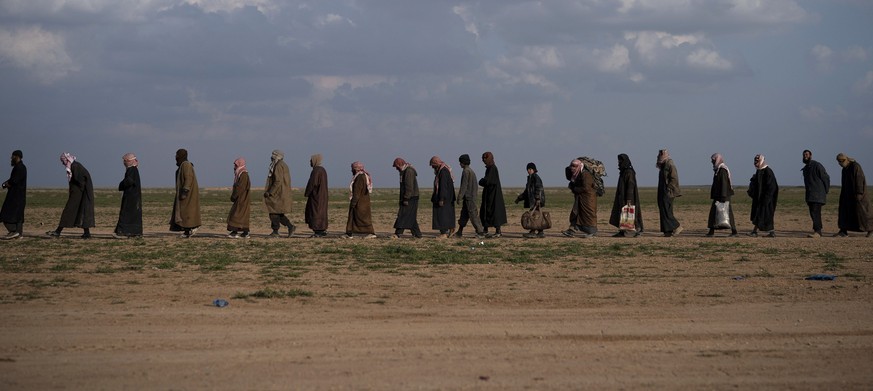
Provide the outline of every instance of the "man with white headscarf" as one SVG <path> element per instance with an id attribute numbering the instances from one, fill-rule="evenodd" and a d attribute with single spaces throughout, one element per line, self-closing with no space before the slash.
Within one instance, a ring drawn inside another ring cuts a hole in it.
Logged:
<path id="1" fill-rule="evenodd" d="M 659 151 L 656 162 L 656 166 L 659 171 L 659 178 L 657 192 L 657 201 L 659 210 L 660 230 L 667 237 L 677 236 L 683 229 L 673 213 L 673 205 L 675 198 L 680 197 L 681 193 L 679 186 L 678 172 L 674 163 L 667 149 L 663 149 Z"/>
<path id="2" fill-rule="evenodd" d="M 584 163 L 579 159 L 574 159 L 569 166 L 565 168 L 565 173 L 568 180 L 569 180 L 568 187 L 574 195 L 574 200 L 569 219 L 570 225 L 568 229 L 562 232 L 563 236 L 588 238 L 595 237 L 597 232 L 597 196 L 594 178 L 593 174 L 585 169 Z"/>
<path id="3" fill-rule="evenodd" d="M 737 237 L 737 232 L 733 210 L 730 200 L 734 193 L 732 185 L 730 170 L 724 162 L 723 156 L 719 153 L 716 153 L 711 156 L 711 161 L 714 174 L 710 197 L 712 200 L 708 221 L 709 232 L 705 236 L 710 237 L 714 236 L 715 229 L 724 229 L 717 227 L 716 219 L 716 202 L 728 203 L 728 207 L 729 223 L 731 231 L 730 237 Z"/>
<path id="4" fill-rule="evenodd" d="M 287 227 L 287 236 L 291 237 L 296 228 L 286 215 L 291 213 L 292 208 L 291 185 L 290 171 L 284 160 L 284 153 L 280 150 L 274 150 L 271 155 L 271 159 L 266 186 L 264 194 L 264 200 L 269 216 L 272 232 L 269 237 L 279 237 L 279 228 L 283 225 Z"/>
<path id="5" fill-rule="evenodd" d="M 767 237 L 775 237 L 774 222 L 775 211 L 778 199 L 779 188 L 775 175 L 770 167 L 766 164 L 764 155 L 759 154 L 754 157 L 754 164 L 756 168 L 755 174 L 751 177 L 749 187 L 746 193 L 752 198 L 751 215 L 751 221 L 754 227 L 748 236 L 757 237 L 759 230 L 768 232 Z"/>
<path id="6" fill-rule="evenodd" d="M 95 227 L 93 183 L 89 171 L 69 153 L 63 153 L 60 157 L 61 164 L 65 167 L 69 190 L 67 202 L 62 213 L 58 227 L 53 231 L 45 232 L 49 237 L 60 237 L 62 229 L 75 227 L 84 229 L 81 239 L 91 239 L 90 228 Z"/>
<path id="7" fill-rule="evenodd" d="M 138 158 L 132 153 L 126 153 L 122 158 L 125 169 L 124 179 L 119 183 L 118 190 L 122 192 L 121 206 L 116 227 L 112 234 L 114 238 L 137 237 L 141 237 L 143 233 L 142 218 L 142 202 L 140 176 L 138 170 Z"/>
<path id="8" fill-rule="evenodd" d="M 369 239 L 376 238 L 372 220 L 370 195 L 372 192 L 373 186 L 372 177 L 365 169 L 363 163 L 357 161 L 351 164 L 352 179 L 349 185 L 349 209 L 345 235 L 342 238 L 353 238 L 353 234 L 365 234 L 364 238 Z"/>
<path id="9" fill-rule="evenodd" d="M 234 176 L 234 180 L 230 199 L 233 203 L 228 215 L 227 222 L 228 237 L 233 239 L 242 238 L 249 238 L 251 202 L 249 197 L 251 185 L 245 159 L 240 157 L 233 162 Z"/>

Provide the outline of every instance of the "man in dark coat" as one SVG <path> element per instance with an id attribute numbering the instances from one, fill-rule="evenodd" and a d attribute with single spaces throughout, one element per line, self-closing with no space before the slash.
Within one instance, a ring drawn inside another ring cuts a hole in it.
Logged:
<path id="1" fill-rule="evenodd" d="M 730 237 L 737 237 L 737 232 L 733 210 L 730 200 L 734 193 L 732 186 L 731 175 L 729 170 L 724 161 L 723 156 L 719 153 L 714 153 L 711 158 L 714 174 L 710 197 L 712 201 L 708 219 L 708 226 L 709 230 L 706 236 L 710 237 L 714 236 L 715 229 L 725 229 L 716 226 L 716 202 L 728 203 L 727 213 L 728 213 L 731 232 Z"/>
<path id="2" fill-rule="evenodd" d="M 826 170 L 822 164 L 812 159 L 812 153 L 808 150 L 803 150 L 803 158 L 804 166 L 802 170 L 805 188 L 805 199 L 809 209 L 809 213 L 813 223 L 813 232 L 806 237 L 815 238 L 821 237 L 822 227 L 821 208 L 825 205 L 830 186 L 830 178 Z"/>
<path id="3" fill-rule="evenodd" d="M 185 149 L 178 149 L 175 156 L 177 168 L 175 175 L 176 181 L 174 203 L 170 222 L 170 231 L 177 232 L 182 232 L 181 238 L 190 238 L 202 224 L 200 206 L 199 187 L 193 164 L 188 159 L 188 151 Z"/>
<path id="4" fill-rule="evenodd" d="M 469 220 L 475 231 L 475 236 L 477 239 L 483 237 L 485 233 L 479 214 L 477 203 L 478 193 L 478 186 L 475 172 L 470 168 L 471 160 L 468 154 L 464 154 L 459 157 L 459 163 L 463 170 L 456 200 L 462 207 L 458 221 L 458 228 L 455 236 L 459 238 L 463 236 L 463 230 Z"/>
<path id="5" fill-rule="evenodd" d="M 452 234 L 455 228 L 455 214 L 454 205 L 455 201 L 454 180 L 453 175 L 449 166 L 437 156 L 433 156 L 428 164 L 433 168 L 435 176 L 432 197 L 431 199 L 433 207 L 432 220 L 432 229 L 439 230 L 438 239 L 449 238 Z"/>
<path id="6" fill-rule="evenodd" d="M 545 196 L 543 184 L 536 166 L 533 162 L 529 162 L 525 168 L 528 174 L 524 191 L 517 196 L 515 200 L 516 204 L 524 200 L 524 208 L 529 209 L 536 207 L 541 207 L 545 206 Z M 526 238 L 545 238 L 543 230 L 531 230 L 527 233 L 522 235 Z"/>
<path id="7" fill-rule="evenodd" d="M 60 158 L 61 164 L 65 166 L 69 186 L 68 199 L 61 216 L 60 222 L 56 230 L 46 232 L 47 235 L 53 237 L 60 237 L 61 233 L 64 228 L 70 228 L 74 227 L 83 228 L 84 232 L 81 237 L 84 239 L 91 239 L 90 228 L 95 227 L 93 183 L 90 174 L 84 166 L 76 160 L 76 157 L 68 153 L 63 153 Z"/>
<path id="8" fill-rule="evenodd" d="M 122 192 L 121 206 L 116 227 L 112 235 L 116 238 L 133 237 L 141 237 L 143 233 L 142 212 L 142 202 L 140 176 L 138 172 L 138 158 L 132 153 L 128 153 L 123 156 L 123 163 L 125 167 L 125 174 L 123 180 L 119 183 L 118 190 Z"/>
<path id="9" fill-rule="evenodd" d="M 842 168 L 841 189 L 839 204 L 839 212 L 838 221 L 839 231 L 835 236 L 848 237 L 848 231 L 854 231 L 867 232 L 867 237 L 873 237 L 873 214 L 867 192 L 867 186 L 865 176 L 861 165 L 851 158 L 842 153 L 836 156 L 838 162 Z"/>
<path id="10" fill-rule="evenodd" d="M 574 159 L 564 172 L 569 180 L 568 187 L 574 195 L 574 201 L 569 218 L 570 227 L 561 233 L 568 237 L 572 237 L 576 236 L 584 238 L 596 237 L 597 230 L 597 191 L 593 174 L 588 170 L 586 170 L 583 162 L 578 159 Z"/>
<path id="11" fill-rule="evenodd" d="M 749 236 L 758 237 L 758 231 L 768 231 L 767 237 L 775 237 L 774 222 L 774 217 L 778 199 L 778 183 L 772 170 L 765 162 L 765 157 L 760 154 L 755 156 L 754 163 L 756 168 L 756 172 L 750 180 L 750 185 L 746 193 L 752 198 L 751 217 L 751 221 L 754 227 Z"/>
<path id="12" fill-rule="evenodd" d="M 620 171 L 616 191 L 614 202 L 610 217 L 609 223 L 615 227 L 620 228 L 620 224 L 622 209 L 625 205 L 630 205 L 635 206 L 635 229 L 633 233 L 627 233 L 621 229 L 612 237 L 624 237 L 629 235 L 637 238 L 643 231 L 643 223 L 640 206 L 638 188 L 634 169 L 628 155 L 621 153 L 618 157 L 618 166 Z"/>
<path id="13" fill-rule="evenodd" d="M 328 226 L 328 214 L 329 200 L 327 171 L 322 167 L 322 155 L 316 154 L 311 156 L 310 163 L 312 169 L 304 194 L 307 199 L 304 216 L 305 222 L 314 233 L 311 237 L 325 237 Z"/>
<path id="14" fill-rule="evenodd" d="M 26 204 L 27 171 L 23 161 L 23 154 L 21 150 L 17 150 L 12 153 L 11 160 L 12 170 L 9 179 L 2 183 L 2 188 L 7 189 L 7 194 L 0 211 L 0 219 L 4 224 L 8 232 L 2 239 L 6 240 L 20 238 L 23 234 L 24 215 Z"/>
<path id="15" fill-rule="evenodd" d="M 490 152 L 485 152 L 482 156 L 482 160 L 486 167 L 485 175 L 479 181 L 479 185 L 483 187 L 482 194 L 482 199 L 480 211 L 480 218 L 485 232 L 485 236 L 489 238 L 497 238 L 501 237 L 501 226 L 507 223 L 506 209 L 498 169 L 494 161 L 494 155 Z M 487 233 L 490 227 L 495 227 L 495 234 Z"/>
<path id="16" fill-rule="evenodd" d="M 399 157 L 393 161 L 393 166 L 399 173 L 400 178 L 399 207 L 396 220 L 394 224 L 395 232 L 392 238 L 399 238 L 405 229 L 409 229 L 415 238 L 421 238 L 422 236 L 417 220 L 417 214 L 419 198 L 419 187 L 417 181 L 417 172 L 414 167 L 407 162 L 403 158 Z"/>
<path id="17" fill-rule="evenodd" d="M 674 163 L 667 149 L 663 149 L 659 151 L 656 163 L 656 166 L 659 170 L 659 177 L 657 193 L 657 198 L 659 211 L 660 227 L 660 231 L 663 232 L 665 237 L 670 237 L 678 235 L 683 229 L 673 213 L 673 205 L 674 199 L 681 196 L 678 177 L 678 172 Z"/>

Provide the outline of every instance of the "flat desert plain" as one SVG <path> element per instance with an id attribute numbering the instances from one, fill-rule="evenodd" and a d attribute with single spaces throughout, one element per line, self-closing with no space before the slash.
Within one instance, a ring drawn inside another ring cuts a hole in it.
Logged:
<path id="1" fill-rule="evenodd" d="M 547 208 L 555 225 L 544 239 L 524 239 L 518 222 L 523 210 L 511 202 L 520 189 L 505 190 L 510 222 L 502 239 L 434 239 L 427 188 L 418 215 L 425 239 L 388 239 L 396 212 L 397 190 L 376 189 L 372 213 L 379 239 L 342 239 L 348 207 L 347 189 L 332 191 L 329 239 L 310 239 L 302 220 L 303 198 L 297 189 L 292 220 L 298 227 L 292 238 L 268 239 L 269 223 L 258 191 L 253 191 L 252 239 L 226 239 L 225 219 L 230 206 L 228 188 L 202 190 L 204 225 L 193 239 L 182 239 L 166 230 L 172 204 L 172 189 L 144 190 L 144 239 L 112 240 L 120 198 L 118 191 L 97 190 L 97 226 L 92 240 L 79 240 L 81 230 L 67 229 L 59 240 L 43 236 L 57 223 L 67 190 L 30 189 L 24 239 L 0 242 L 0 390 L 64 389 L 251 390 L 320 389 L 615 389 L 720 390 L 724 389 L 869 390 L 873 387 L 873 239 L 854 232 L 850 238 L 805 238 L 811 226 L 801 188 L 783 187 L 776 216 L 777 238 L 704 237 L 709 189 L 688 187 L 676 203 L 676 214 L 686 230 L 678 238 L 660 236 L 654 189 L 640 189 L 646 231 L 640 238 L 613 238 L 616 229 L 607 225 L 613 192 L 599 199 L 600 235 L 589 239 L 562 237 L 570 207 L 569 191 L 559 188 L 547 190 Z M 748 233 L 749 200 L 739 188 L 734 203 L 740 233 Z M 836 233 L 837 187 L 824 211 L 826 234 Z M 811 281 L 804 277 L 821 273 L 836 275 L 833 281 Z M 214 299 L 228 300 L 229 306 L 215 307 Z"/>

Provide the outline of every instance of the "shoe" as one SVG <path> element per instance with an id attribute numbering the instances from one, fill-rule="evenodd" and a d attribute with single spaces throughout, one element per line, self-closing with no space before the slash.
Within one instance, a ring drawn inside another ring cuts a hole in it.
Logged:
<path id="1" fill-rule="evenodd" d="M 484 239 L 485 237 L 486 236 L 482 233 L 476 233 L 475 236 L 476 239 Z"/>
<path id="2" fill-rule="evenodd" d="M 833 237 L 848 237 L 848 233 L 845 231 L 839 231 L 839 232 L 833 235 Z"/>
<path id="3" fill-rule="evenodd" d="M 821 236 L 822 235 L 818 232 L 814 232 L 807 235 L 807 238 L 820 238 Z"/>
<path id="4" fill-rule="evenodd" d="M 636 238 L 642 235 L 642 231 L 635 231 L 633 235 L 631 236 L 634 238 Z"/>
<path id="5" fill-rule="evenodd" d="M 365 236 L 364 239 L 374 239 L 378 238 L 378 236 L 374 234 L 369 234 Z"/>
<path id="6" fill-rule="evenodd" d="M 523 236 L 521 237 L 526 238 L 535 238 L 539 236 L 535 233 L 525 233 L 521 235 Z"/>
<path id="7" fill-rule="evenodd" d="M 767 235 L 763 236 L 766 237 L 771 238 L 775 238 L 776 236 L 775 231 L 770 231 Z"/>
<path id="8" fill-rule="evenodd" d="M 677 236 L 683 231 L 683 227 L 682 226 L 678 226 L 680 227 L 675 228 L 672 233 L 672 236 Z"/>
<path id="9" fill-rule="evenodd" d="M 341 236 L 341 238 L 346 239 L 353 239 L 354 237 L 350 234 L 345 234 Z"/>
<path id="10" fill-rule="evenodd" d="M 292 236 L 296 229 L 296 226 L 292 225 L 289 228 L 288 226 L 288 231 L 287 236 L 288 238 L 292 237 Z M 277 235 L 278 237 L 278 234 Z"/>
<path id="11" fill-rule="evenodd" d="M 47 231 L 46 234 L 47 235 L 50 237 L 58 238 L 62 235 L 59 232 L 55 231 Z"/>
<path id="12" fill-rule="evenodd" d="M 193 235 L 189 232 L 183 232 L 180 236 L 180 238 L 185 239 L 187 239 L 191 237 Z"/>
<path id="13" fill-rule="evenodd" d="M 729 235 L 727 236 L 729 237 L 737 237 L 739 236 L 737 232 L 733 232 Z"/>
<path id="14" fill-rule="evenodd" d="M 545 236 L 544 232 L 540 232 L 536 234 L 537 238 L 545 238 Z"/>
<path id="15" fill-rule="evenodd" d="M 199 227 L 191 229 L 190 234 L 189 232 L 189 237 L 194 236 L 198 230 Z"/>
<path id="16" fill-rule="evenodd" d="M 591 234 L 583 233 L 575 236 L 582 238 L 591 238 L 595 237 L 595 234 Z"/>
<path id="17" fill-rule="evenodd" d="M 663 237 L 671 237 L 675 236 L 675 233 L 671 232 L 665 232 L 663 235 Z"/>
<path id="18" fill-rule="evenodd" d="M 1 238 L 4 240 L 9 240 L 19 238 L 21 235 L 17 232 L 9 232 L 8 234 Z"/>
<path id="19" fill-rule="evenodd" d="M 500 233 L 496 233 L 490 234 L 492 233 L 487 233 L 486 235 L 485 233 L 485 238 L 498 238 L 502 237 L 502 234 Z"/>
<path id="20" fill-rule="evenodd" d="M 447 238 L 451 237 L 455 232 L 456 229 L 451 227 L 446 235 Z"/>
<path id="21" fill-rule="evenodd" d="M 280 235 L 278 231 L 279 230 L 273 230 L 268 236 L 271 238 L 278 238 Z"/>
<path id="22" fill-rule="evenodd" d="M 396 234 L 391 234 L 393 235 L 389 236 L 389 239 L 396 240 L 396 239 L 400 239 L 400 236 Z"/>
<path id="23" fill-rule="evenodd" d="M 752 237 L 758 237 L 758 235 L 757 231 L 753 231 L 749 233 L 748 232 L 747 236 Z"/>
<path id="24" fill-rule="evenodd" d="M 626 235 L 624 231 L 619 231 L 619 232 L 611 236 L 614 237 L 625 237 Z"/>
<path id="25" fill-rule="evenodd" d="M 714 233 L 708 233 L 704 235 L 706 236 L 704 237 L 714 237 Z"/>
<path id="26" fill-rule="evenodd" d="M 570 229 L 566 229 L 568 230 L 562 231 L 562 234 L 567 237 L 574 237 L 576 232 Z"/>
<path id="27" fill-rule="evenodd" d="M 113 232 L 111 235 L 113 238 L 118 239 L 125 239 L 130 237 L 117 232 Z"/>
<path id="28" fill-rule="evenodd" d="M 463 237 L 463 233 L 460 231 L 458 231 L 453 234 L 453 237 L 457 238 L 461 238 Z"/>
<path id="29" fill-rule="evenodd" d="M 314 233 L 309 236 L 309 238 L 322 238 L 326 236 L 326 234 L 322 234 Z"/>
<path id="30" fill-rule="evenodd" d="M 93 237 L 89 234 L 84 234 L 80 236 L 81 239 L 86 240 L 90 239 Z"/>
<path id="31" fill-rule="evenodd" d="M 236 239 L 240 237 L 240 235 L 236 232 L 235 231 L 228 234 L 227 237 L 230 238 Z"/>

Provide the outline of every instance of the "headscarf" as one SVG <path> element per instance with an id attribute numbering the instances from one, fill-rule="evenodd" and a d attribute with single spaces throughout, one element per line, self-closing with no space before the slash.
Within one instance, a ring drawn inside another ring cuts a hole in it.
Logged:
<path id="1" fill-rule="evenodd" d="M 284 159 L 284 153 L 280 150 L 276 150 L 272 151 L 271 158 L 271 162 L 269 168 L 269 176 L 272 176 L 276 165 L 278 162 Z"/>
<path id="2" fill-rule="evenodd" d="M 315 154 L 311 156 L 310 161 L 313 167 L 321 166 L 322 162 L 322 155 L 320 154 Z"/>
<path id="3" fill-rule="evenodd" d="M 624 154 L 620 154 L 617 156 L 618 162 L 618 167 L 620 171 L 624 171 L 629 169 L 633 170 L 633 168 L 631 160 L 630 160 L 628 155 Z"/>
<path id="4" fill-rule="evenodd" d="M 470 156 L 467 154 L 462 154 L 459 158 L 459 163 L 465 165 L 470 165 L 471 161 Z"/>
<path id="5" fill-rule="evenodd" d="M 754 164 L 756 168 L 756 169 L 761 170 L 767 167 L 768 166 L 765 162 L 765 156 L 761 154 L 755 155 Z"/>
<path id="6" fill-rule="evenodd" d="M 533 172 L 538 172 L 536 165 L 532 162 L 529 162 L 526 167 L 526 169 L 532 169 L 535 171 Z"/>
<path id="7" fill-rule="evenodd" d="M 238 157 L 234 162 L 234 184 L 238 181 L 240 176 L 243 172 L 247 172 L 246 162 L 244 158 L 242 157 Z"/>
<path id="8" fill-rule="evenodd" d="M 724 168 L 728 174 L 729 179 L 732 184 L 732 179 L 731 174 L 729 169 L 724 162 L 723 156 L 719 153 L 716 153 L 711 156 L 711 160 L 713 160 L 713 164 L 714 176 L 717 175 L 719 168 Z"/>
<path id="9" fill-rule="evenodd" d="M 855 159 L 849 157 L 844 153 L 839 153 L 836 158 L 840 166 L 844 168 L 848 166 L 849 164 L 850 163 L 855 162 Z"/>
<path id="10" fill-rule="evenodd" d="M 489 167 L 494 166 L 495 163 L 493 154 L 490 152 L 486 152 L 482 154 L 482 159 L 485 165 Z"/>
<path id="11" fill-rule="evenodd" d="M 581 173 L 584 168 L 584 164 L 581 160 L 577 159 L 575 159 L 571 161 L 571 163 L 572 175 L 570 180 L 575 181 L 576 179 Z"/>
<path id="12" fill-rule="evenodd" d="M 364 165 L 359 161 L 357 161 L 353 163 L 352 162 L 351 167 L 354 172 L 353 177 L 349 185 L 350 194 L 349 195 L 349 199 L 351 200 L 353 196 L 353 185 L 356 178 L 360 175 L 365 175 L 367 182 L 367 189 L 368 193 L 372 193 L 372 178 L 370 174 L 364 169 Z"/>
<path id="13" fill-rule="evenodd" d="M 128 153 L 124 155 L 123 156 L 123 163 L 126 168 L 134 167 L 138 167 L 138 162 L 137 158 L 134 153 Z"/>
<path id="14" fill-rule="evenodd" d="M 667 149 L 661 149 L 658 154 L 656 165 L 657 168 L 662 168 L 665 162 L 671 158 L 669 153 Z"/>
<path id="15" fill-rule="evenodd" d="M 429 163 L 431 167 L 438 166 L 434 168 L 435 175 L 434 184 L 435 190 L 438 191 L 439 187 L 439 179 L 438 174 L 440 170 L 444 168 L 448 170 L 453 183 L 455 179 L 451 167 L 444 162 L 440 157 L 435 155 L 430 159 Z"/>
<path id="16" fill-rule="evenodd" d="M 70 154 L 71 153 L 64 152 L 60 157 L 61 164 L 65 166 L 68 181 L 71 181 L 72 176 L 71 167 L 72 163 L 76 160 L 76 157 Z"/>
<path id="17" fill-rule="evenodd" d="M 400 171 L 402 171 L 406 169 L 410 164 L 400 157 L 398 157 L 394 159 L 392 166 L 393 167 Z"/>

